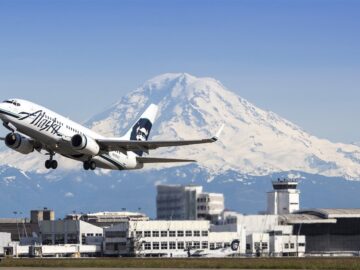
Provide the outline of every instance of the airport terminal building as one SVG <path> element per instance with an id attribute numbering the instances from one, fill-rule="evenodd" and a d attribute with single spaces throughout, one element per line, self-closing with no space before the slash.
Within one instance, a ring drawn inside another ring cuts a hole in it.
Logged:
<path id="1" fill-rule="evenodd" d="M 267 193 L 267 211 L 253 215 L 245 215 L 232 211 L 225 210 L 223 194 L 207 193 L 199 186 L 162 185 L 158 187 L 157 206 L 158 219 L 152 220 L 144 214 L 133 212 L 102 212 L 83 214 L 71 214 L 62 219 L 55 220 L 55 213 L 51 210 L 45 209 L 31 211 L 31 219 L 0 219 L 0 255 L 9 256 L 32 256 L 36 257 L 59 256 L 101 256 L 184 257 L 195 256 L 200 257 L 259 256 L 312 256 L 345 255 L 360 256 L 360 209 L 300 209 L 300 192 L 297 188 L 297 181 L 281 179 L 272 183 L 273 189 Z"/>
<path id="2" fill-rule="evenodd" d="M 198 256 L 210 254 L 225 254 L 231 250 L 240 254 L 245 254 L 246 243 L 246 236 L 245 232 L 241 227 L 239 230 L 229 231 L 224 228 L 219 228 L 215 231 L 208 220 L 185 221 L 176 221 L 172 220 L 164 221 L 152 220 L 150 221 L 131 221 L 104 229 L 105 234 L 104 245 L 104 251 L 105 255 L 114 256 L 150 256 L 183 257 L 191 256 L 198 252 Z M 238 244 L 234 247 L 234 241 Z"/>

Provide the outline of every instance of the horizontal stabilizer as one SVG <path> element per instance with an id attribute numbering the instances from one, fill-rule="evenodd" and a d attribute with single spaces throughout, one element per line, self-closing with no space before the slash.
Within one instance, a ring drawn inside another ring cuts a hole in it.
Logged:
<path id="1" fill-rule="evenodd" d="M 196 162 L 196 160 L 178 159 L 168 158 L 164 158 L 146 157 L 137 157 L 137 161 L 140 163 L 166 163 L 183 162 Z"/>

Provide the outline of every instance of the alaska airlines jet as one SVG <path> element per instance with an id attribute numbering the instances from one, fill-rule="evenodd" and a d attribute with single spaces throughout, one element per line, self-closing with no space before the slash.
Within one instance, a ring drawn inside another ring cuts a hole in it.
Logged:
<path id="1" fill-rule="evenodd" d="M 142 169 L 145 163 L 195 162 L 195 160 L 164 158 L 144 157 L 143 154 L 155 149 L 162 147 L 182 146 L 186 145 L 210 143 L 217 141 L 219 135 L 222 129 L 212 138 L 197 140 L 169 141 L 147 141 L 157 113 L 158 107 L 152 103 L 124 136 L 119 138 L 110 138 L 104 137 L 79 124 L 72 121 L 46 108 L 28 101 L 19 99 L 11 99 L 0 103 L 0 118 L 3 122 L 4 127 L 11 131 L 5 138 L 0 138 L 5 141 L 6 146 L 22 154 L 30 154 L 35 150 L 39 152 L 42 150 L 46 152 L 49 158 L 45 163 L 46 169 L 57 169 L 58 163 L 54 158 L 55 154 L 59 154 L 66 157 L 83 162 L 83 168 L 86 170 L 94 170 L 98 168 L 121 170 Z"/>

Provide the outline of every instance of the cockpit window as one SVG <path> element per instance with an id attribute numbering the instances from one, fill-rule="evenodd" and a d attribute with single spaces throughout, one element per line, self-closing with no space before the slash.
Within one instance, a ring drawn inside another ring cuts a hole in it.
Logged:
<path id="1" fill-rule="evenodd" d="M 6 100 L 2 102 L 12 104 L 15 106 L 20 106 L 20 103 L 19 103 L 14 100 Z"/>

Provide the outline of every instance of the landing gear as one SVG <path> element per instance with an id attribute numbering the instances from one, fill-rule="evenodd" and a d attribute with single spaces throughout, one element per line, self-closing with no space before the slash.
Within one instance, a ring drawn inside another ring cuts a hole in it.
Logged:
<path id="1" fill-rule="evenodd" d="M 45 168 L 48 169 L 55 169 L 53 170 L 57 169 L 58 165 L 58 162 L 55 160 L 53 160 L 54 153 L 49 153 L 50 157 L 50 159 L 45 161 Z"/>
<path id="2" fill-rule="evenodd" d="M 92 160 L 88 161 L 85 161 L 83 164 L 84 171 L 85 170 L 90 170 L 88 169 L 92 170 L 95 170 L 96 168 L 96 163 Z"/>
<path id="3" fill-rule="evenodd" d="M 46 159 L 45 164 L 46 169 L 55 169 L 53 170 L 57 169 L 58 166 L 58 162 L 55 160 L 47 160 Z"/>

